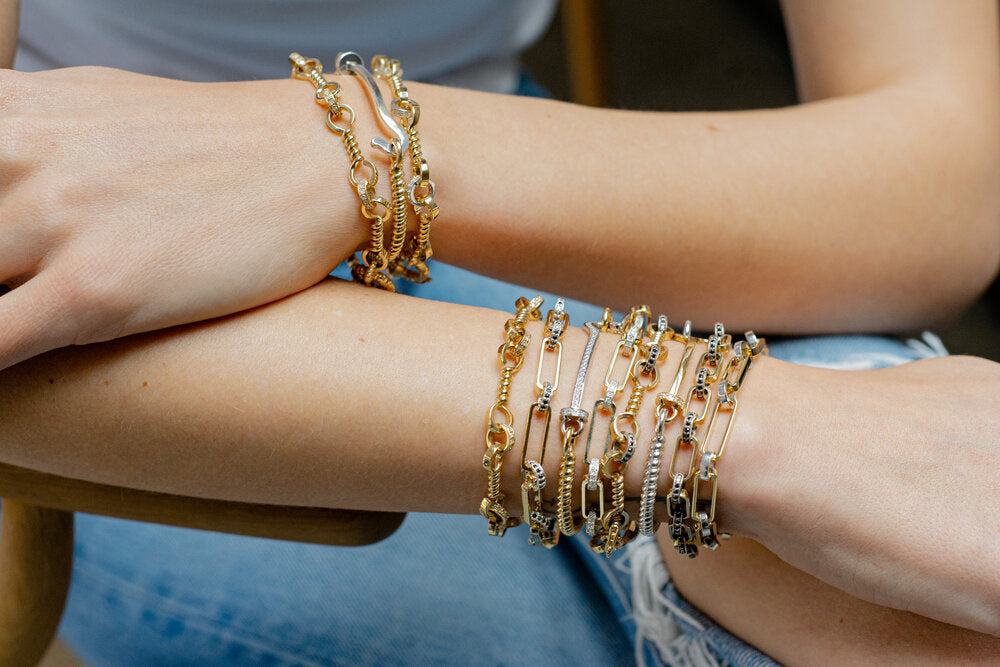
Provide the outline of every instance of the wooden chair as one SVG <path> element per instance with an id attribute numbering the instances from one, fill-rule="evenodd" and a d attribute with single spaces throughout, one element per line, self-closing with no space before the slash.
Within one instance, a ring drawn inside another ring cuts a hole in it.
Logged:
<path id="1" fill-rule="evenodd" d="M 71 578 L 73 551 L 73 512 L 77 511 L 121 518 L 230 533 L 328 545 L 357 546 L 378 542 L 394 533 L 406 514 L 241 503 L 171 495 L 92 483 L 0 464 L 0 491 L 2 515 L 0 530 L 0 666 L 22 667 L 37 664 L 53 640 L 62 614 Z"/>

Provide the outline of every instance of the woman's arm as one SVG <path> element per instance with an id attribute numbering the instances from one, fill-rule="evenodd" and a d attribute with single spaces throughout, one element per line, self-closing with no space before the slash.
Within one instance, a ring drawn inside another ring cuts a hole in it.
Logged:
<path id="1" fill-rule="evenodd" d="M 437 258 L 492 275 L 618 306 L 627 294 L 644 293 L 655 308 L 687 313 L 700 326 L 720 316 L 733 324 L 783 332 L 904 329 L 924 325 L 961 309 L 990 281 L 1000 257 L 1000 146 L 997 8 L 993 0 L 963 2 L 882 0 L 828 3 L 788 2 L 785 8 L 804 104 L 783 109 L 717 113 L 649 113 L 588 109 L 566 104 L 411 84 L 410 92 L 422 105 L 420 128 L 442 210 L 433 235 Z M 89 342 L 223 314 L 264 303 L 314 283 L 364 241 L 367 227 L 347 179 L 347 157 L 305 82 L 291 80 L 234 84 L 187 84 L 99 69 L 0 74 L 0 281 L 21 287 L 0 299 L 0 367 L 58 345 Z M 363 141 L 379 132 L 359 85 L 348 77 L 343 98 L 358 110 L 357 134 Z M 655 86 L 657 63 L 640 63 Z"/>
<path id="2" fill-rule="evenodd" d="M 413 89 L 415 98 L 425 101 L 427 149 L 448 188 L 439 189 L 443 210 L 436 232 L 442 259 L 512 281 L 625 308 L 624 296 L 643 293 L 655 308 L 685 313 L 706 329 L 717 316 L 736 326 L 791 333 L 897 330 L 925 326 L 957 313 L 989 283 L 1000 262 L 1000 72 L 997 3 L 859 2 L 785 2 L 784 7 L 803 104 L 782 109 L 711 113 L 651 113 L 587 109 L 531 99 L 468 98 L 458 91 Z M 656 86 L 656 69 L 685 63 L 620 63 L 649 69 L 649 85 Z M 742 288 L 726 289 L 728 279 Z"/>
<path id="3" fill-rule="evenodd" d="M 335 281 L 253 312 L 183 329 L 51 353 L 0 373 L 0 454 L 6 463 L 81 479 L 173 493 L 243 501 L 371 509 L 471 513 L 477 511 L 487 485 L 483 462 L 486 408 L 494 401 L 499 374 L 496 352 L 508 314 L 384 294 Z M 720 526 L 758 540 L 787 561 L 859 597 L 1000 635 L 1000 542 L 996 537 L 1000 500 L 995 487 L 1000 365 L 960 358 L 919 362 L 888 371 L 840 373 L 795 366 L 764 357 L 753 369 L 740 396 L 740 410 L 725 460 L 720 463 Z M 510 400 L 518 443 L 533 394 L 541 327 L 534 323 L 521 374 L 515 377 Z M 578 327 L 566 333 L 556 411 L 567 404 L 586 336 Z M 617 340 L 606 333 L 598 343 L 582 406 L 591 406 L 603 393 L 602 381 Z M 510 512 L 520 516 L 519 447 L 505 460 L 503 484 Z M 649 435 L 641 436 L 626 488 L 632 517 L 639 494 Z M 559 425 L 553 418 L 545 463 L 549 479 L 558 479 Z M 649 396 L 638 419 L 644 434 L 651 432 L 653 399 Z M 679 343 L 668 344 L 667 373 L 680 356 Z M 673 421 L 665 437 L 668 447 L 677 439 L 681 419 Z M 583 476 L 582 442 L 578 447 L 577 480 Z M 670 481 L 662 474 L 660 495 Z"/>
<path id="4" fill-rule="evenodd" d="M 726 629 L 784 665 L 809 666 L 890 664 L 935 667 L 945 664 L 995 665 L 1000 651 L 1000 638 L 981 634 L 904 611 L 875 604 L 853 596 L 787 564 L 757 542 L 737 537 L 706 558 L 690 560 L 678 556 L 661 537 L 661 551 L 675 586 L 686 599 Z"/>
<path id="5" fill-rule="evenodd" d="M 19 0 L 0 0 L 0 68 L 12 68 L 17 44 L 19 9 Z"/>

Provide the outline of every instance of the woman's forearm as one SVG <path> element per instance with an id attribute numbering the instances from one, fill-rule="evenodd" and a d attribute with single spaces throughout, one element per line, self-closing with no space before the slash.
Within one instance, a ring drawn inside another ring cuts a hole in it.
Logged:
<path id="1" fill-rule="evenodd" d="M 772 332 L 896 330 L 926 325 L 960 309 L 989 282 L 1000 259 L 1000 148 L 997 8 L 992 0 L 928 1 L 917 10 L 904 0 L 815 4 L 788 0 L 786 9 L 805 104 L 785 109 L 706 114 L 647 113 L 588 109 L 561 103 L 412 84 L 410 94 L 421 103 L 420 132 L 441 208 L 432 237 L 437 258 L 492 275 L 584 299 L 623 307 L 629 294 L 644 294 L 654 309 L 683 312 L 704 329 L 719 317 L 738 329 L 751 326 Z M 25 73 L 0 71 L 0 281 L 16 289 L 0 300 L 0 368 L 62 345 L 87 343 L 213 317 L 266 303 L 314 284 L 365 242 L 370 221 L 362 217 L 341 140 L 330 132 L 308 82 L 288 80 L 196 85 L 99 68 Z M 341 76 L 345 101 L 357 111 L 356 135 L 361 143 L 381 134 L 357 81 Z M 75 101 L 68 106 L 52 97 L 52 89 Z"/>
<path id="2" fill-rule="evenodd" d="M 3 456 L 10 463 L 89 480 L 214 498 L 307 505 L 462 512 L 475 510 L 483 414 L 491 399 L 494 368 L 486 362 L 502 331 L 503 314 L 386 295 L 332 280 L 313 289 L 248 313 L 193 326 L 88 347 L 56 351 L 16 366 L 2 374 Z"/>
<path id="3" fill-rule="evenodd" d="M 845 97 L 784 109 L 743 112 L 670 114 L 588 109 L 554 102 L 413 86 L 414 97 L 423 97 L 427 150 L 437 175 L 442 213 L 434 229 L 435 246 L 439 259 L 513 282 L 623 307 L 622 295 L 643 293 L 657 309 L 688 313 L 699 326 L 708 327 L 719 314 L 735 326 L 794 333 L 916 328 L 955 314 L 989 282 L 1000 256 L 1000 187 L 1000 133 L 969 131 L 970 118 L 946 99 L 927 103 L 939 87 L 915 80 Z"/>
<path id="4" fill-rule="evenodd" d="M 419 300 L 333 281 L 255 311 L 190 327 L 50 353 L 0 372 L 0 455 L 5 463 L 85 480 L 170 493 L 251 502 L 372 509 L 475 513 L 485 493 L 485 412 L 495 399 L 499 374 L 496 350 L 510 314 Z M 807 369 L 764 357 L 755 364 L 739 396 L 739 412 L 719 474 L 719 527 L 735 534 L 754 537 L 786 561 L 860 598 L 1000 635 L 1000 547 L 994 535 L 1000 510 L 993 461 L 1000 424 L 1000 371 L 995 363 L 960 358 L 931 360 L 884 371 L 849 373 Z M 534 321 L 521 372 L 514 378 L 509 403 L 514 419 L 515 444 L 504 464 L 502 484 L 509 513 L 521 516 L 520 447 L 540 349 L 541 325 Z M 626 480 L 627 511 L 634 518 L 653 424 L 651 395 L 637 415 L 641 431 Z M 586 335 L 576 326 L 566 333 L 555 413 L 568 404 Z M 603 381 L 618 338 L 608 332 L 598 341 L 581 406 L 589 409 L 604 393 Z M 558 480 L 560 428 L 553 417 L 544 468 L 549 479 Z M 680 342 L 669 342 L 663 373 L 671 376 L 680 356 Z M 666 457 L 679 437 L 681 418 L 666 427 Z M 581 442 L 577 444 L 577 481 L 585 475 Z M 555 483 L 543 492 L 548 509 L 554 503 Z M 663 472 L 658 483 L 662 499 L 671 480 Z M 656 517 L 666 519 L 666 502 L 656 502 Z"/>
<path id="5" fill-rule="evenodd" d="M 54 351 L 0 372 L 0 461 L 54 474 L 134 488 L 238 501 L 360 509 L 476 513 L 487 486 L 482 466 L 487 410 L 494 401 L 500 376 L 496 351 L 504 339 L 504 324 L 513 314 L 394 295 L 330 279 L 317 287 L 253 311 L 196 325 L 88 346 Z M 531 341 L 509 394 L 517 445 L 503 467 L 508 511 L 520 517 L 520 446 L 528 406 L 536 399 L 535 374 L 540 353 L 541 322 L 528 322 Z M 556 412 L 569 404 L 587 334 L 577 325 L 563 336 L 558 395 L 552 400 Z M 604 374 L 619 337 L 603 332 L 595 347 L 593 365 L 581 405 L 587 409 L 604 394 Z M 545 467 L 550 480 L 559 479 L 559 415 L 552 417 Z M 642 468 L 629 467 L 628 487 L 630 504 L 638 498 Z M 670 342 L 675 356 L 682 344 Z M 693 381 L 689 372 L 681 392 Z M 635 458 L 645 458 L 643 443 Z"/>
<path id="6" fill-rule="evenodd" d="M 422 103 L 421 130 L 443 210 L 433 232 L 439 259 L 511 281 L 624 308 L 623 295 L 644 294 L 655 308 L 685 313 L 706 329 L 717 316 L 736 327 L 798 333 L 855 330 L 896 330 L 925 326 L 956 313 L 987 285 L 1000 261 L 1000 97 L 996 3 L 913 3 L 886 0 L 833 3 L 786 2 L 785 11 L 804 105 L 782 109 L 712 113 L 652 113 L 591 109 L 555 102 L 411 85 L 411 94 Z M 619 66 L 649 67 L 649 85 L 656 85 L 659 62 Z M 361 92 L 347 88 L 347 98 L 362 99 Z"/>

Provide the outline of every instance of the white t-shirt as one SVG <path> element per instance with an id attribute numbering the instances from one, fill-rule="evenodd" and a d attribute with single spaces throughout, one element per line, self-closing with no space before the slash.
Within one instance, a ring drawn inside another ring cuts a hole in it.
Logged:
<path id="1" fill-rule="evenodd" d="M 185 80 L 206 81 L 281 78 L 289 75 L 288 55 L 292 50 L 321 60 L 332 68 L 337 52 L 352 50 L 367 60 L 377 53 L 401 60 L 407 78 L 497 92 L 514 92 L 519 78 L 518 53 L 542 33 L 553 15 L 555 0 L 33 0 L 22 0 L 19 47 L 14 68 L 36 70 L 77 65 L 102 65 Z"/>

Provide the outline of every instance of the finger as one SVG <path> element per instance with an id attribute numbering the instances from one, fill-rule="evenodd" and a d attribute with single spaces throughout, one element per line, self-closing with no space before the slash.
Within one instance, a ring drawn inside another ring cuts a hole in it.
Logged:
<path id="1" fill-rule="evenodd" d="M 6 368 L 43 352 L 72 343 L 74 339 L 73 328 L 74 318 L 69 314 L 63 292 L 53 280 L 44 276 L 38 276 L 0 296 L 0 369 Z"/>

